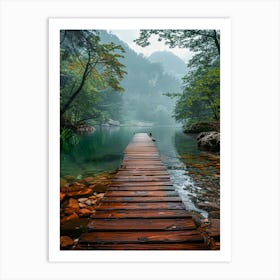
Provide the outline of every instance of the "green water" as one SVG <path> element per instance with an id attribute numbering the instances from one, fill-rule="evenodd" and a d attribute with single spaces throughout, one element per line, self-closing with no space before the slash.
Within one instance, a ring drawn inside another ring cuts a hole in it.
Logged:
<path id="1" fill-rule="evenodd" d="M 131 140 L 134 134 L 140 132 L 152 133 L 162 161 L 166 166 L 170 175 L 171 181 L 181 196 L 185 204 L 187 209 L 196 211 L 205 214 L 202 210 L 197 209 L 192 202 L 190 198 L 190 192 L 196 192 L 196 185 L 192 177 L 188 172 L 208 172 L 206 176 L 211 176 L 218 171 L 213 169 L 213 158 L 209 157 L 207 153 L 199 151 L 197 148 L 196 135 L 187 135 L 183 133 L 181 127 L 161 126 L 155 127 L 123 127 L 105 128 L 97 129 L 94 133 L 81 135 L 77 135 L 78 139 L 78 143 L 66 152 L 61 151 L 61 176 L 70 175 L 77 177 L 93 176 L 101 172 L 115 170 L 120 166 L 122 159 L 124 150 Z M 214 167 L 218 161 L 214 160 Z"/>

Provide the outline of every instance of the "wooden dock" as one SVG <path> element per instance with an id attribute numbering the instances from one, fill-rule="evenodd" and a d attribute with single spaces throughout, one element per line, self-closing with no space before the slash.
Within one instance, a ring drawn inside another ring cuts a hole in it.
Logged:
<path id="1" fill-rule="evenodd" d="M 133 139 L 126 149 L 121 167 L 115 177 L 112 184 L 97 209 L 94 216 L 90 221 L 88 225 L 88 232 L 81 234 L 77 248 L 79 250 L 207 250 L 211 249 L 209 243 L 208 237 L 198 229 L 191 214 L 186 211 L 183 203 L 180 197 L 172 185 L 166 169 L 160 159 L 157 149 L 152 140 L 146 133 L 139 133 L 134 135 Z"/>

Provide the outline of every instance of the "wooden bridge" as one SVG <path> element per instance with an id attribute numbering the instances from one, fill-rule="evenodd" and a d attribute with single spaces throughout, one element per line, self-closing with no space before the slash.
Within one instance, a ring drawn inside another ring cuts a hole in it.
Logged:
<path id="1" fill-rule="evenodd" d="M 198 229 L 191 214 L 186 211 L 184 204 L 172 185 L 169 176 L 165 167 L 161 161 L 157 150 L 151 138 L 145 133 L 139 133 L 134 135 L 131 143 L 127 146 L 121 167 L 115 177 L 112 184 L 97 209 L 94 216 L 88 224 L 88 232 L 81 235 L 79 241 L 77 248 L 79 250 L 207 250 L 211 249 L 209 239 L 207 235 Z"/>

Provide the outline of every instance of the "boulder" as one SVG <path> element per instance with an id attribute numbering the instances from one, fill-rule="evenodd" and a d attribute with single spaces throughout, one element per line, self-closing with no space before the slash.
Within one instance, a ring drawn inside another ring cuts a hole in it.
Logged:
<path id="1" fill-rule="evenodd" d="M 220 133 L 218 132 L 213 131 L 209 132 L 204 132 L 200 133 L 197 137 L 197 144 L 199 149 L 209 151 L 213 151 L 217 152 L 220 151 Z"/>

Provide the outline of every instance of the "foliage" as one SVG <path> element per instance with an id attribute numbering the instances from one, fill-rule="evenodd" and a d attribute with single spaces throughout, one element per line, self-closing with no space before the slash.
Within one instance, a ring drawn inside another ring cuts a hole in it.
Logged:
<path id="1" fill-rule="evenodd" d="M 60 59 L 60 113 L 62 122 L 62 126 L 67 122 L 72 124 L 76 124 L 86 119 L 102 119 L 106 118 L 106 111 L 102 111 L 98 108 L 98 104 L 104 100 L 100 94 L 106 92 L 114 93 L 123 91 L 120 82 L 126 72 L 123 70 L 124 66 L 119 61 L 123 56 L 124 49 L 120 46 L 113 43 L 101 44 L 100 39 L 99 32 L 95 30 L 61 30 Z"/>
<path id="2" fill-rule="evenodd" d="M 190 48 L 188 49 L 194 53 L 188 64 L 188 71 L 183 80 L 183 91 L 180 93 L 173 93 L 165 94 L 168 96 L 178 98 L 175 109 L 175 115 L 176 120 L 186 122 L 192 121 L 213 120 L 219 120 L 220 114 L 220 65 L 219 61 L 220 57 L 220 32 L 217 30 L 141 30 L 140 37 L 134 41 L 144 47 L 150 44 L 149 40 L 151 36 L 157 36 L 158 41 L 163 41 L 172 48 L 176 47 L 185 48 Z"/>
<path id="3" fill-rule="evenodd" d="M 123 94 L 122 119 L 123 122 L 128 123 L 132 121 L 136 122 L 141 121 L 152 122 L 160 124 L 174 124 L 174 120 L 171 115 L 174 108 L 174 101 L 162 94 L 168 91 L 178 91 L 181 86 L 181 81 L 173 76 L 166 73 L 161 64 L 152 62 L 147 58 L 142 55 L 137 53 L 131 49 L 123 42 L 118 39 L 115 35 L 102 31 L 100 32 L 101 42 L 104 43 L 113 42 L 123 47 L 125 51 L 125 56 L 119 61 L 126 66 L 127 74 L 121 82 L 121 85 L 125 90 Z"/>

